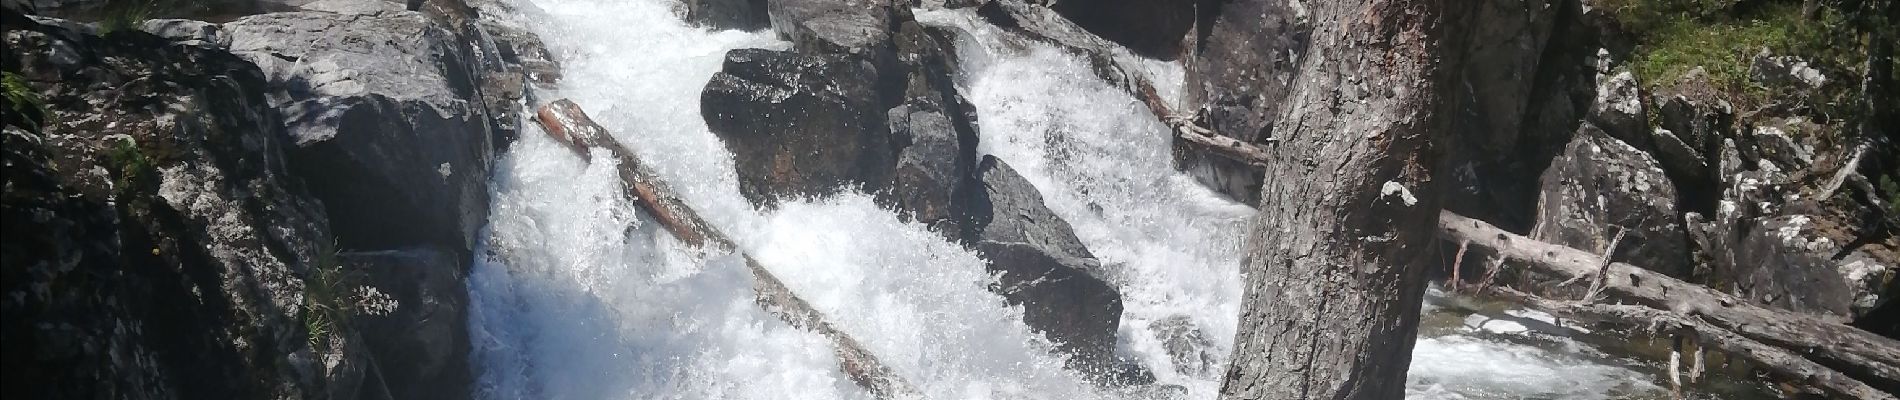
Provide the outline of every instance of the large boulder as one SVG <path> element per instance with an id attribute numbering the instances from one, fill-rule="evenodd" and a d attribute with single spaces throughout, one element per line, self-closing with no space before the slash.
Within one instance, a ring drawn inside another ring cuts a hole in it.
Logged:
<path id="1" fill-rule="evenodd" d="M 849 78 L 875 76 L 875 70 L 853 59 L 759 49 L 741 49 L 728 52 L 722 70 L 712 77 L 700 99 L 708 127 L 733 152 L 742 194 L 756 204 L 772 204 L 785 197 L 825 195 L 852 185 L 871 191 L 880 190 L 888 178 L 893 165 L 888 127 L 883 117 L 889 108 L 880 105 L 878 92 L 871 81 Z"/>
<path id="2" fill-rule="evenodd" d="M 360 339 L 349 329 L 310 330 L 311 322 L 337 318 L 326 309 L 347 309 L 314 293 L 312 280 L 335 267 L 326 264 L 331 236 L 322 208 L 287 169 L 283 123 L 263 96 L 268 79 L 252 64 L 222 51 L 178 44 L 138 31 L 120 31 L 103 38 L 35 22 L 0 9 L 5 45 L 0 57 L 12 83 L 25 87 L 41 104 L 29 108 L 5 104 L 4 191 L 0 205 L 7 240 L 0 244 L 4 274 L 0 336 L 8 346 L 2 362 L 8 394 L 26 398 L 346 398 L 378 390 Z"/>
<path id="3" fill-rule="evenodd" d="M 349 249 L 385 249 L 426 245 L 472 250 L 474 236 L 487 214 L 487 179 L 494 148 L 474 63 L 460 46 L 460 38 L 451 30 L 419 12 L 403 10 L 400 4 L 379 1 L 328 0 L 304 6 L 312 11 L 255 15 L 222 25 L 230 51 L 259 65 L 270 79 L 270 105 L 283 114 L 293 146 L 289 151 L 291 171 L 305 178 L 313 193 L 325 203 L 342 247 Z"/>
<path id="4" fill-rule="evenodd" d="M 1900 270 L 1900 238 L 1873 236 L 1875 212 L 1804 197 L 1800 183 L 1790 178 L 1791 168 L 1766 157 L 1748 161 L 1733 139 L 1725 140 L 1717 157 L 1723 189 L 1711 214 L 1691 213 L 1685 217 L 1693 240 L 1709 259 L 1713 270 L 1712 283 L 1730 289 L 1734 294 L 1761 304 L 1843 321 L 1867 315 L 1883 303 L 1893 301 L 1889 279 Z"/>
<path id="5" fill-rule="evenodd" d="M 958 192 L 970 186 L 977 161 L 977 126 L 974 106 L 957 93 L 950 69 L 952 64 L 948 40 L 914 22 L 902 24 L 896 35 L 895 45 L 906 81 L 902 103 L 888 111 L 886 116 L 893 146 L 898 149 L 890 190 L 883 192 L 894 207 L 912 220 L 931 225 L 935 231 L 954 236 L 960 230 L 954 210 Z"/>
<path id="6" fill-rule="evenodd" d="M 1052 8 L 1059 14 L 1092 33 L 1126 47 L 1134 53 L 1155 59 L 1172 60 L 1182 56 L 1186 40 L 1196 21 L 1196 3 L 1202 0 L 1067 0 L 1053 3 Z"/>
<path id="7" fill-rule="evenodd" d="M 1116 337 L 1122 306 L 1120 296 L 1104 279 L 1100 264 L 1074 234 L 1070 226 L 1045 206 L 1038 189 L 995 156 L 985 156 L 977 168 L 976 179 L 981 187 L 971 190 L 965 241 L 990 262 L 989 268 L 999 276 L 995 290 L 1013 305 L 1023 306 L 1025 323 L 1057 344 L 1058 350 L 1070 355 L 1070 367 L 1077 370 L 1101 373 L 1113 366 Z"/>
<path id="8" fill-rule="evenodd" d="M 1609 258 L 1680 278 L 1689 277 L 1693 271 L 1687 236 L 1675 204 L 1677 193 L 1659 165 L 1645 153 L 1606 134 L 1587 122 L 1572 141 L 1543 174 L 1536 226 L 1532 236 L 1542 240 L 1594 252 L 1603 250 L 1618 234 L 1623 236 Z"/>

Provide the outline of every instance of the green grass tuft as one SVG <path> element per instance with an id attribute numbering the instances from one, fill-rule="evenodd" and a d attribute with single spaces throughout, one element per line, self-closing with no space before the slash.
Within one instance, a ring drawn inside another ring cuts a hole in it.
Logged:
<path id="1" fill-rule="evenodd" d="M 38 133 L 46 123 L 50 116 L 45 103 L 21 75 L 11 72 L 0 72 L 0 91 L 4 91 L 4 98 L 10 106 L 12 114 L 18 117 L 22 123 L 21 127 Z"/>

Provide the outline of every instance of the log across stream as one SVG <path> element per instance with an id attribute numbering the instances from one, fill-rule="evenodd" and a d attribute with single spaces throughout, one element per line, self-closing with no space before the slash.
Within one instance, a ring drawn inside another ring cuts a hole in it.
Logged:
<path id="1" fill-rule="evenodd" d="M 903 399 L 920 398 L 921 394 L 908 382 L 895 374 L 854 338 L 834 327 L 824 315 L 795 293 L 724 234 L 714 229 L 667 187 L 649 167 L 593 120 L 573 101 L 562 99 L 542 106 L 535 116 L 545 133 L 584 158 L 591 157 L 591 148 L 604 150 L 618 161 L 617 168 L 630 198 L 674 236 L 691 246 L 708 246 L 717 251 L 739 253 L 752 276 L 758 304 L 791 325 L 819 333 L 833 343 L 843 373 L 867 390 L 882 399 Z"/>

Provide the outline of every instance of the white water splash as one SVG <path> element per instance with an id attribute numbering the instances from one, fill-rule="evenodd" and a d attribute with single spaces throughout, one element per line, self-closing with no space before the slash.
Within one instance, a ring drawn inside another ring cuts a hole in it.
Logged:
<path id="1" fill-rule="evenodd" d="M 901 375 L 934 399 L 1139 397 L 1093 389 L 1021 323 L 1021 313 L 984 288 L 991 278 L 975 255 L 916 224 L 904 223 L 860 193 L 787 203 L 770 212 L 758 212 L 739 196 L 730 155 L 700 119 L 698 94 L 729 48 L 786 48 L 767 33 L 711 32 L 686 26 L 675 17 L 675 3 L 653 0 L 518 0 L 523 16 L 565 64 L 565 83 L 544 98 L 571 97 L 637 153 L 709 220 Z M 624 197 L 608 156 L 591 165 L 531 130 L 497 164 L 492 214 L 470 284 L 473 363 L 481 398 L 618 399 L 829 399 L 869 397 L 841 374 L 827 340 L 787 325 L 754 305 L 749 278 L 735 256 L 699 254 L 645 223 Z M 1026 176 L 1099 258 L 1118 272 L 1110 278 L 1125 296 L 1119 351 L 1154 371 L 1161 383 L 1184 387 L 1188 398 L 1213 398 L 1222 361 L 1232 345 L 1240 298 L 1238 256 L 1249 209 L 1215 195 L 1172 170 L 1166 130 L 1131 98 L 1096 80 L 1078 60 L 1044 45 L 1005 46 L 1007 34 L 976 22 L 965 12 L 926 12 L 925 22 L 969 29 L 978 48 L 966 48 L 964 88 L 979 110 L 984 153 L 998 155 Z M 1589 399 L 1609 391 L 1602 384 L 1629 376 L 1579 359 L 1547 358 L 1537 349 L 1455 336 L 1421 340 L 1415 359 L 1412 398 L 1540 397 Z M 1150 325 L 1165 318 L 1183 318 L 1206 333 L 1214 373 L 1179 374 Z M 1143 61 L 1137 64 L 1166 93 L 1179 92 L 1180 68 L 1165 62 Z M 1518 371 L 1520 379 L 1573 385 L 1574 390 L 1556 393 L 1482 378 L 1494 370 Z"/>

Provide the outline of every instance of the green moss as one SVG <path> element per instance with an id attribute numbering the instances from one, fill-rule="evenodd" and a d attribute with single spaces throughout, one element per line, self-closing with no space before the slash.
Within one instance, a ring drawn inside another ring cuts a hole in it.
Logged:
<path id="1" fill-rule="evenodd" d="M 1803 16 L 1800 1 L 1768 1 L 1741 8 L 1737 0 L 1607 0 L 1603 7 L 1637 39 L 1630 67 L 1640 80 L 1652 87 L 1669 86 L 1697 67 L 1706 70 L 1712 84 L 1732 101 L 1746 107 L 1788 97 L 1783 89 L 1764 86 L 1750 80 L 1749 71 L 1754 57 L 1764 49 L 1777 56 L 1790 55 L 1800 57 L 1836 80 L 1856 74 L 1864 55 L 1850 23 L 1838 10 L 1823 7 L 1812 20 Z M 1835 85 L 1827 91 L 1803 94 L 1810 106 L 1829 108 L 1842 100 L 1847 85 Z"/>

